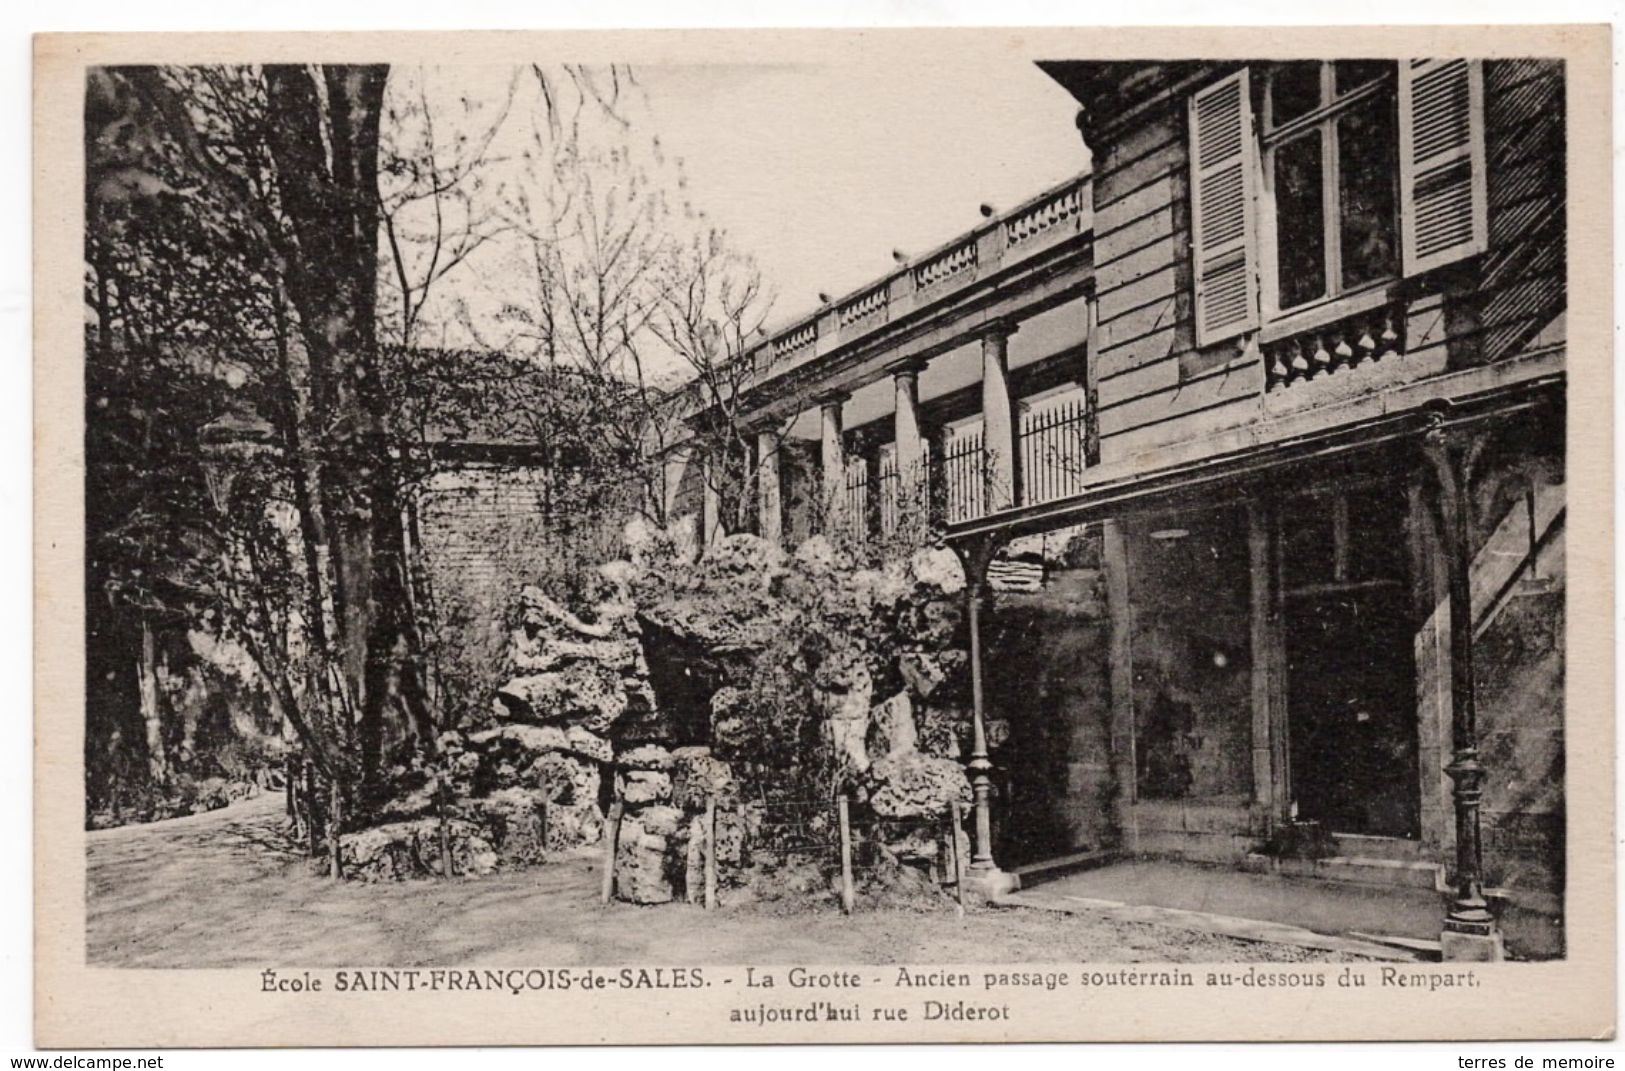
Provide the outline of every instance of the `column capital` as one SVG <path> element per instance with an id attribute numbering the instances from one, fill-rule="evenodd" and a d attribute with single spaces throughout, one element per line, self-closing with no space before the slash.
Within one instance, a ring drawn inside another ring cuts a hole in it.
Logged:
<path id="1" fill-rule="evenodd" d="M 972 329 L 969 334 L 972 339 L 985 340 L 990 338 L 1007 339 L 1012 335 L 1018 332 L 1020 325 L 1019 321 L 1010 317 L 1001 317 L 986 322 Z"/>
<path id="2" fill-rule="evenodd" d="M 886 367 L 886 372 L 895 378 L 908 377 L 916 377 L 924 371 L 929 363 L 928 359 L 915 357 L 904 359 Z"/>
<path id="3" fill-rule="evenodd" d="M 828 391 L 812 395 L 814 402 L 822 408 L 839 407 L 850 399 L 850 394 L 842 391 Z"/>

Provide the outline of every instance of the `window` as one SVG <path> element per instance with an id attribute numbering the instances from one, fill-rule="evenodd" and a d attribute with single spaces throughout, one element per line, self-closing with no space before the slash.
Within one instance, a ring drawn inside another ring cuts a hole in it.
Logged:
<path id="1" fill-rule="evenodd" d="M 1357 60 L 1294 62 L 1275 65 L 1265 81 L 1264 175 L 1274 194 L 1275 272 L 1274 281 L 1275 308 L 1284 311 L 1345 294 L 1399 274 L 1397 126 L 1394 63 Z"/>
<path id="2" fill-rule="evenodd" d="M 1193 301 L 1196 342 L 1202 348 L 1252 333 L 1266 317 L 1325 305 L 1331 313 L 1381 295 L 1384 281 L 1414 276 L 1480 253 L 1487 247 L 1482 71 L 1480 61 L 1465 59 L 1306 61 L 1242 65 L 1193 93 L 1189 111 Z"/>

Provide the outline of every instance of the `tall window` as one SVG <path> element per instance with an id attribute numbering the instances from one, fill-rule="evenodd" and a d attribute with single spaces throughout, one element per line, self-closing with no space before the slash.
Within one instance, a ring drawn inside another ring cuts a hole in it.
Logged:
<path id="1" fill-rule="evenodd" d="M 1273 66 L 1266 80 L 1264 116 L 1264 169 L 1273 186 L 1276 236 L 1275 303 L 1278 310 L 1288 310 L 1355 291 L 1399 274 L 1397 122 L 1395 94 L 1396 66 L 1393 62 L 1356 60 L 1288 62 Z"/>

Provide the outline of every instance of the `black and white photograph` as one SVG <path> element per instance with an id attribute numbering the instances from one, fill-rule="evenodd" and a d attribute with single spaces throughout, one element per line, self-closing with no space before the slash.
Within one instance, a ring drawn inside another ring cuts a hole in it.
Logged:
<path id="1" fill-rule="evenodd" d="M 1574 862 L 1575 762 L 1612 762 L 1612 698 L 1599 691 L 1577 730 L 1569 575 L 1572 59 L 1502 37 L 1467 52 L 1398 32 L 1370 51 L 1230 36 L 1221 49 L 1077 47 L 1034 31 L 1001 48 L 898 31 L 881 49 L 812 40 L 800 59 L 768 33 L 721 34 L 727 47 L 548 47 L 324 47 L 238 38 L 222 52 L 38 47 L 77 92 L 57 204 L 83 197 L 72 344 L 53 373 L 69 378 L 82 553 L 62 588 L 83 604 L 53 658 L 82 676 L 82 708 L 40 707 L 41 733 L 67 734 L 60 845 L 84 891 L 55 935 L 96 978 L 209 976 L 262 1020 L 304 989 L 393 1001 L 391 1016 L 429 1015 L 427 996 L 607 989 L 594 1022 L 529 1024 L 533 1041 L 675 1040 L 635 1009 L 668 991 L 706 1003 L 679 1024 L 688 1040 L 843 1040 L 901 1008 L 908 1023 L 871 1041 L 1110 1038 L 1113 1026 L 1023 1017 L 1019 999 L 1116 990 L 1125 1001 L 1275 987 L 1280 1000 L 1365 977 L 1417 1017 L 1494 977 L 1508 1003 L 1520 972 L 1601 951 L 1612 1024 L 1613 861 Z M 1593 543 L 1577 588 L 1612 591 L 1609 545 Z M 1573 359 L 1607 401 L 1607 333 Z M 1606 853 L 1612 789 L 1594 781 L 1591 798 Z M 1581 919 L 1571 893 L 1582 876 L 1606 902 Z"/>

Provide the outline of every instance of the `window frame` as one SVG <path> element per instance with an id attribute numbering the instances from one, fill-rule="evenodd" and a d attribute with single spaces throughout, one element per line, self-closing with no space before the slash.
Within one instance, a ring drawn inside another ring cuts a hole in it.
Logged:
<path id="1" fill-rule="evenodd" d="M 1336 91 L 1336 60 L 1320 60 L 1320 105 L 1277 126 L 1274 121 L 1275 64 L 1263 71 L 1258 139 L 1260 217 L 1259 280 L 1265 341 L 1379 305 L 1404 277 L 1400 177 L 1397 165 L 1391 178 L 1394 185 L 1395 263 L 1390 274 L 1352 288 L 1342 287 L 1342 253 L 1339 178 L 1341 173 L 1336 119 L 1363 102 L 1385 94 L 1394 113 L 1396 162 L 1399 154 L 1398 60 L 1390 62 L 1389 69 L 1381 76 L 1339 95 Z M 1322 296 L 1283 309 L 1280 304 L 1278 219 L 1275 186 L 1275 161 L 1278 148 L 1309 136 L 1318 136 L 1321 148 L 1321 197 L 1326 289 Z"/>

